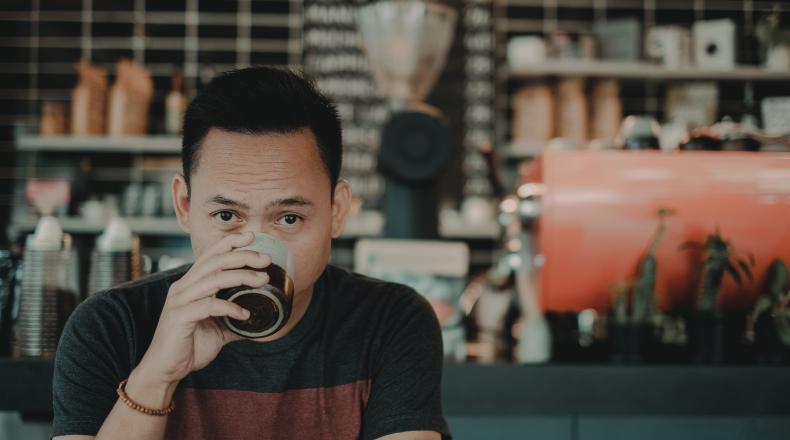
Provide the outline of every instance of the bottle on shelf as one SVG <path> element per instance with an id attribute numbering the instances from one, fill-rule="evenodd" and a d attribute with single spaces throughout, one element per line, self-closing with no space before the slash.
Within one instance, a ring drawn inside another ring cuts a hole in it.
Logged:
<path id="1" fill-rule="evenodd" d="M 588 107 L 587 100 L 584 89 L 584 79 L 580 77 L 569 77 L 560 79 L 557 84 L 556 132 L 557 136 L 565 140 L 578 148 L 586 144 L 588 137 Z"/>
<path id="2" fill-rule="evenodd" d="M 88 135 L 101 135 L 105 133 L 105 126 L 106 106 L 108 83 L 106 71 L 83 60 L 77 66 L 79 81 L 72 92 L 71 113 L 71 131 L 73 135 L 83 136 Z"/>
<path id="3" fill-rule="evenodd" d="M 115 137 L 133 135 L 141 136 L 148 134 L 149 113 L 153 92 L 153 83 L 149 72 L 142 66 L 130 60 L 123 59 L 117 63 L 117 78 L 110 91 L 108 118 L 108 134 Z"/>
<path id="4" fill-rule="evenodd" d="M 187 100 L 183 90 L 183 77 L 179 70 L 173 72 L 171 79 L 171 90 L 168 94 L 165 101 L 165 130 L 167 134 L 175 135 L 181 133 L 182 129 L 184 116 L 187 105 Z"/>
<path id="5" fill-rule="evenodd" d="M 591 122 L 591 139 L 598 142 L 605 148 L 613 148 L 623 116 L 622 103 L 619 95 L 620 89 L 619 84 L 616 80 L 608 79 L 604 79 L 595 82 L 592 89 Z"/>
<path id="6" fill-rule="evenodd" d="M 555 99 L 550 87 L 545 82 L 534 82 L 524 86 L 512 97 L 513 117 L 513 142 L 517 147 L 522 146 L 542 148 L 554 135 L 554 116 Z"/>

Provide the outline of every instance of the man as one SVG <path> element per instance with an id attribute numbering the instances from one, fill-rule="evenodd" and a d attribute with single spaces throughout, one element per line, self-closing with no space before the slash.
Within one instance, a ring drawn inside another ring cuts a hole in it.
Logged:
<path id="1" fill-rule="evenodd" d="M 421 440 L 450 438 L 440 401 L 442 351 L 440 330 L 430 305 L 412 289 L 363 277 L 328 265 L 331 241 L 342 233 L 352 196 L 348 183 L 338 179 L 342 154 L 340 121 L 332 104 L 300 76 L 282 69 L 256 67 L 226 73 L 213 80 L 191 103 L 185 116 L 182 157 L 183 173 L 173 178 L 172 191 L 178 222 L 190 236 L 196 262 L 192 265 L 159 274 L 93 295 L 79 306 L 67 323 L 56 356 L 54 382 L 55 439 L 389 439 Z M 244 308 L 214 296 L 220 290 L 241 285 L 260 287 L 268 282 L 267 276 L 249 268 L 263 268 L 271 263 L 270 256 L 236 249 L 250 244 L 256 231 L 274 235 L 286 244 L 295 259 L 294 306 L 287 326 L 272 336 L 253 340 L 234 335 L 220 321 L 224 315 L 241 321 L 249 317 Z"/>

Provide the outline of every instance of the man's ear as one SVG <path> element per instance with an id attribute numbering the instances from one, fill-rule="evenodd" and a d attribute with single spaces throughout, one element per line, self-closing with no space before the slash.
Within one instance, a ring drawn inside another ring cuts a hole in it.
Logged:
<path id="1" fill-rule="evenodd" d="M 189 191 L 184 177 L 181 173 L 177 173 L 173 178 L 171 186 L 171 192 L 173 200 L 173 204 L 179 225 L 182 230 L 187 233 L 190 233 L 189 222 L 190 200 L 189 195 Z"/>
<path id="2" fill-rule="evenodd" d="M 352 202 L 352 191 L 349 183 L 345 179 L 340 179 L 337 184 L 334 191 L 334 196 L 332 206 L 332 221 L 331 234 L 332 238 L 338 238 L 342 233 L 344 229 Z"/>

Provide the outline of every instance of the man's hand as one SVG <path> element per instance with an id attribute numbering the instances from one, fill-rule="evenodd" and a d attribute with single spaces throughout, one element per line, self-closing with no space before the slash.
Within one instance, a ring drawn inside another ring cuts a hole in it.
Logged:
<path id="1" fill-rule="evenodd" d="M 234 249 L 250 244 L 255 236 L 251 233 L 228 235 L 206 251 L 182 278 L 171 285 L 156 329 L 150 345 L 140 363 L 130 376 L 126 390 L 131 398 L 142 405 L 157 408 L 167 406 L 178 382 L 191 372 L 200 370 L 214 360 L 223 346 L 230 342 L 243 339 L 226 328 L 219 318 L 226 316 L 242 321 L 249 317 L 249 312 L 237 304 L 214 297 L 219 290 L 244 285 L 251 287 L 261 287 L 270 281 L 266 273 L 243 268 L 264 268 L 271 264 L 270 256 L 251 251 L 234 251 Z"/>

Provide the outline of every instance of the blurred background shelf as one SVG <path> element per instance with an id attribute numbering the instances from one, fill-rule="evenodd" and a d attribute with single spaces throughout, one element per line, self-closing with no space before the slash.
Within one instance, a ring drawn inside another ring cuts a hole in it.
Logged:
<path id="1" fill-rule="evenodd" d="M 155 236 L 185 235 L 178 225 L 176 218 L 124 218 L 133 232 L 140 235 Z M 106 222 L 98 222 L 92 221 L 79 217 L 58 217 L 59 222 L 64 231 L 73 234 L 99 234 L 104 230 Z M 38 219 L 32 218 L 14 221 L 11 227 L 16 232 L 30 232 L 34 230 Z"/>
<path id="2" fill-rule="evenodd" d="M 655 64 L 639 62 L 595 61 L 549 61 L 527 67 L 509 68 L 505 73 L 506 77 L 514 79 L 524 79 L 547 76 L 571 76 L 598 77 L 622 79 L 683 80 L 761 81 L 785 81 L 790 80 L 790 72 L 784 71 L 773 71 L 751 66 L 739 66 L 733 69 L 708 69 L 696 67 L 684 67 L 672 68 Z"/>
<path id="3" fill-rule="evenodd" d="M 140 136 L 118 137 L 92 136 L 55 136 L 51 137 L 24 135 L 16 139 L 17 150 L 22 151 L 34 152 L 38 151 L 45 152 L 78 152 L 111 153 L 180 154 L 181 150 L 181 138 L 177 136 Z"/>

